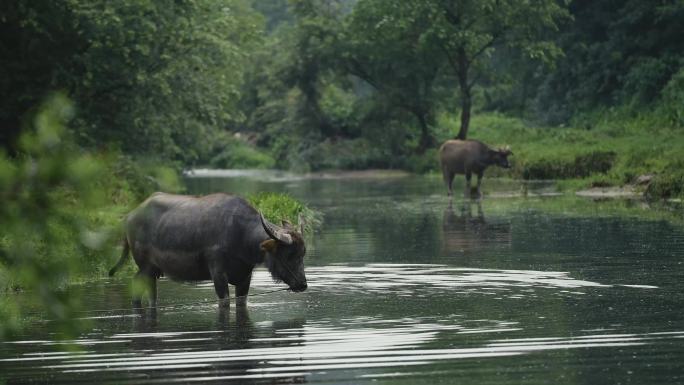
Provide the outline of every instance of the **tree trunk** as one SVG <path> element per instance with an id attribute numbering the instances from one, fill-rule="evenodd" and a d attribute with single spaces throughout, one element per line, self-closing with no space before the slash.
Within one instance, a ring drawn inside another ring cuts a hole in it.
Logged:
<path id="1" fill-rule="evenodd" d="M 458 54 L 458 67 L 457 74 L 461 96 L 461 125 L 456 139 L 465 140 L 467 136 L 469 126 L 471 111 L 472 100 L 471 91 L 471 86 L 468 82 L 468 72 L 470 63 L 468 62 L 465 49 L 461 47 Z"/>
<path id="2" fill-rule="evenodd" d="M 435 141 L 434 137 L 430 134 L 429 127 L 425 114 L 416 110 L 414 113 L 418 119 L 421 130 L 421 135 L 419 143 L 417 150 L 419 154 L 423 154 L 427 149 L 435 145 Z"/>
<path id="3" fill-rule="evenodd" d="M 470 118 L 471 114 L 471 107 L 472 101 L 471 97 L 470 90 L 466 88 L 466 90 L 462 90 L 461 95 L 462 100 L 461 105 L 462 110 L 461 113 L 461 124 L 459 132 L 456 138 L 461 140 L 465 140 L 467 136 L 469 125 Z"/>

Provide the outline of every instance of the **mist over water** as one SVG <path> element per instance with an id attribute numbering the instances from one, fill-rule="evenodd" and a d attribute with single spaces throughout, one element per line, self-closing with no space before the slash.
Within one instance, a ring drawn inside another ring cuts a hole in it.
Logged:
<path id="1" fill-rule="evenodd" d="M 55 383 L 97 382 L 102 383 L 348 383 L 599 384 L 605 383 L 664 384 L 684 383 L 684 225 L 635 201 L 606 202 L 551 196 L 549 185 L 484 179 L 485 199 L 479 204 L 456 198 L 450 206 L 441 181 L 435 177 L 388 175 L 378 178 L 314 178 L 264 172 L 241 172 L 187 179 L 189 193 L 270 191 L 287 192 L 323 213 L 325 222 L 307 242 L 306 273 L 310 289 L 302 293 L 279 291 L 263 267 L 254 274 L 248 308 L 218 309 L 211 282 L 192 284 L 160 281 L 158 309 L 131 310 L 126 289 L 130 276 L 79 286 L 86 296 L 83 317 L 92 325 L 77 341 L 59 341 L 45 330 L 46 322 L 36 321 L 18 341 L 0 343 L 0 378 L 10 383 L 44 382 Z M 75 343 L 79 350 L 60 351 L 67 343 Z"/>

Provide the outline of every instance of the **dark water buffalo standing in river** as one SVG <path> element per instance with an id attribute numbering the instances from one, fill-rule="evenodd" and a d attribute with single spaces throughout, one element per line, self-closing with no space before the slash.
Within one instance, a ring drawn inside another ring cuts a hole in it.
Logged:
<path id="1" fill-rule="evenodd" d="M 264 263 L 275 281 L 283 281 L 294 291 L 302 291 L 308 288 L 302 261 L 306 251 L 301 232 L 297 231 L 288 222 L 281 227 L 268 222 L 260 213 L 241 198 L 224 194 L 216 194 L 200 197 L 155 193 L 127 216 L 125 223 L 126 236 L 122 255 L 118 263 L 109 272 L 110 277 L 125 263 L 130 250 L 139 269 L 135 277 L 149 282 L 152 304 L 156 303 L 156 279 L 163 275 L 176 280 L 213 280 L 216 293 L 223 303 L 227 305 L 228 283 L 235 285 L 239 302 L 244 303 L 250 287 L 252 271 L 257 264 Z M 138 296 L 133 303 L 139 306 L 141 302 Z"/>
<path id="2" fill-rule="evenodd" d="M 439 153 L 440 163 L 444 181 L 447 186 L 449 196 L 452 196 L 452 184 L 455 174 L 464 174 L 466 179 L 466 187 L 464 195 L 470 197 L 470 185 L 472 174 L 474 173 L 478 176 L 477 185 L 477 195 L 481 196 L 480 186 L 484 171 L 490 165 L 497 165 L 504 168 L 510 168 L 510 164 L 507 157 L 513 153 L 507 148 L 495 150 L 483 143 L 475 140 L 447 140 L 440 148 Z"/>

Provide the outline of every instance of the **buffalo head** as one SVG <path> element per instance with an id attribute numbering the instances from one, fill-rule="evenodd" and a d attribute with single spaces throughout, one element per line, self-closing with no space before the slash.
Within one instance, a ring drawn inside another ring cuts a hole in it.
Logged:
<path id="1" fill-rule="evenodd" d="M 491 163 L 504 168 L 510 168 L 511 166 L 508 160 L 508 156 L 513 154 L 508 146 L 495 150 L 490 150 L 490 157 Z"/>
<path id="2" fill-rule="evenodd" d="M 264 263 L 275 282 L 284 282 L 289 286 L 291 290 L 297 292 L 306 290 L 307 284 L 304 269 L 303 260 L 306 250 L 302 234 L 298 231 L 288 222 L 284 221 L 282 227 L 273 224 L 266 220 L 262 214 L 261 219 L 262 225 L 269 238 L 261 243 L 261 249 L 264 253 Z"/>

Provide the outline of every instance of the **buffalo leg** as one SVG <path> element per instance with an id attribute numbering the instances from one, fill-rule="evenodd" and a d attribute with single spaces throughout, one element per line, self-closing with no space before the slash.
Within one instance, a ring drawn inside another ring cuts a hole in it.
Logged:
<path id="1" fill-rule="evenodd" d="M 150 302 L 149 304 L 150 308 L 156 308 L 157 302 L 157 278 L 155 277 L 150 277 L 149 280 L 149 285 L 148 285 L 150 292 L 149 294 L 150 298 Z"/>
<path id="2" fill-rule="evenodd" d="M 236 305 L 244 306 L 247 302 L 247 297 L 249 290 L 251 282 L 251 272 L 248 277 L 244 281 L 238 285 L 236 285 Z"/>
<path id="3" fill-rule="evenodd" d="M 448 192 L 448 196 L 451 197 L 452 195 L 452 185 L 454 177 L 455 174 L 449 171 L 445 168 L 443 170 L 443 179 L 446 185 Z"/>
<path id="4" fill-rule="evenodd" d="M 465 199 L 470 197 L 471 189 L 471 185 L 472 173 L 469 171 L 468 170 L 465 174 L 466 184 L 464 194 Z"/>
<path id="5" fill-rule="evenodd" d="M 152 306 L 156 305 L 156 279 L 148 274 L 142 270 L 139 270 L 136 274 L 133 279 L 133 306 L 137 308 L 142 308 L 142 298 L 145 292 L 149 292 L 150 296 L 150 301 Z"/>
<path id="6" fill-rule="evenodd" d="M 478 172 L 477 175 L 477 198 L 482 197 L 481 188 L 481 183 L 483 178 L 483 174 L 482 172 Z"/>
<path id="7" fill-rule="evenodd" d="M 218 269 L 212 269 L 211 274 L 214 285 L 215 291 L 219 299 L 220 306 L 229 306 L 229 289 L 227 281 L 223 272 Z"/>

